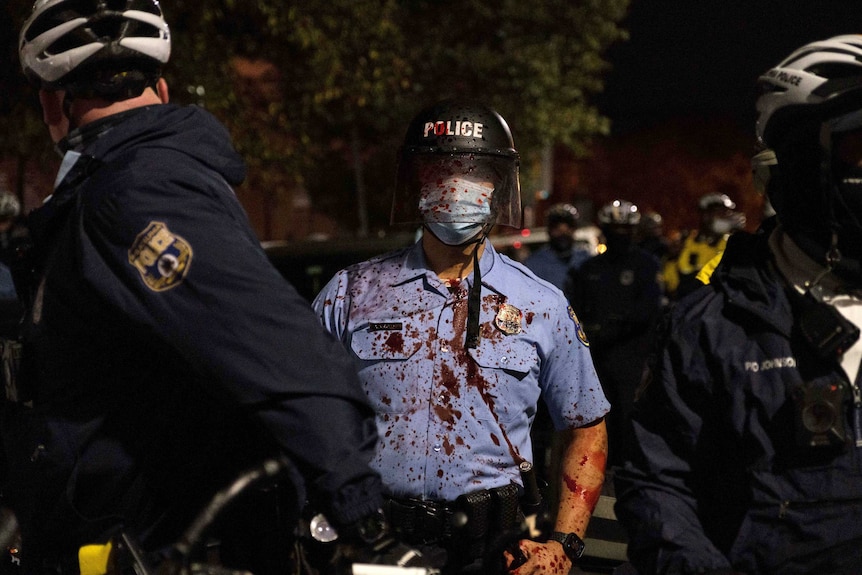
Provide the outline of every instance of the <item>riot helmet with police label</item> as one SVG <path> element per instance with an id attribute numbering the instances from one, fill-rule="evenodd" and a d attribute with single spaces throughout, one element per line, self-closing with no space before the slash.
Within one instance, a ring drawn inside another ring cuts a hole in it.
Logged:
<path id="1" fill-rule="evenodd" d="M 480 228 L 489 228 L 493 223 L 521 228 L 521 208 L 518 172 L 519 160 L 508 125 L 498 113 L 485 105 L 473 102 L 446 100 L 424 109 L 411 122 L 400 150 L 396 187 L 391 216 L 391 223 L 448 223 L 481 224 Z"/>

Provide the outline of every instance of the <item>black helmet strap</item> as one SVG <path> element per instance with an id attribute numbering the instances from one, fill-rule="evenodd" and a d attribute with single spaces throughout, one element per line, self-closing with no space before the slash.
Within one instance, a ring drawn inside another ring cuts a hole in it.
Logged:
<path id="1" fill-rule="evenodd" d="M 466 330 L 465 348 L 477 348 L 480 340 L 480 318 L 481 296 L 481 274 L 478 255 L 479 247 L 484 240 L 486 234 L 479 235 L 481 239 L 475 243 L 472 256 L 473 260 L 473 280 L 468 299 L 468 314 Z"/>
<path id="2" fill-rule="evenodd" d="M 473 264 L 473 280 L 468 297 L 468 312 L 465 343 L 465 348 L 477 348 L 481 337 L 480 328 L 481 292 L 482 282 L 479 258 L 479 247 L 484 244 L 486 238 L 493 227 L 493 223 L 487 223 L 483 229 L 477 237 L 472 254 Z"/>

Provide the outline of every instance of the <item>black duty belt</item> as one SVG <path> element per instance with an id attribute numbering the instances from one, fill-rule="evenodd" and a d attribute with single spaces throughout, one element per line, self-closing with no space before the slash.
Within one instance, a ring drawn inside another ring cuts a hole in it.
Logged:
<path id="1" fill-rule="evenodd" d="M 393 530 L 404 540 L 411 544 L 448 544 L 454 541 L 481 541 L 501 533 L 520 528 L 524 518 L 519 506 L 520 488 L 513 483 L 502 487 L 478 491 L 463 495 L 453 502 L 444 502 L 414 499 L 388 499 L 384 508 Z"/>

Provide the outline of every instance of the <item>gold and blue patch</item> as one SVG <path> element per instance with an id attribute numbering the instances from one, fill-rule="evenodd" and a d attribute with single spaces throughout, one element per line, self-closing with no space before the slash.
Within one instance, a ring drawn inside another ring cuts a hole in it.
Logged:
<path id="1" fill-rule="evenodd" d="M 148 288 L 154 291 L 165 291 L 180 285 L 188 272 L 193 255 L 192 248 L 185 239 L 171 232 L 163 222 L 152 221 L 136 238 L 128 253 L 129 262 L 137 269 Z"/>
<path id="2" fill-rule="evenodd" d="M 590 345 L 585 332 L 582 327 L 580 322 L 571 306 L 568 306 L 568 310 L 569 316 L 572 320 L 575 325 L 577 337 L 581 343 L 587 347 Z"/>

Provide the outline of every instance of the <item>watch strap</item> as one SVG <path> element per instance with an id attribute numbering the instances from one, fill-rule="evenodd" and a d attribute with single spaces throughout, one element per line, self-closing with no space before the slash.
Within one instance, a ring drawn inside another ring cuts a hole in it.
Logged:
<path id="1" fill-rule="evenodd" d="M 549 539 L 561 543 L 564 551 L 571 561 L 574 563 L 583 555 L 585 548 L 585 544 L 582 538 L 574 533 L 566 533 L 555 531 L 550 535 Z"/>

